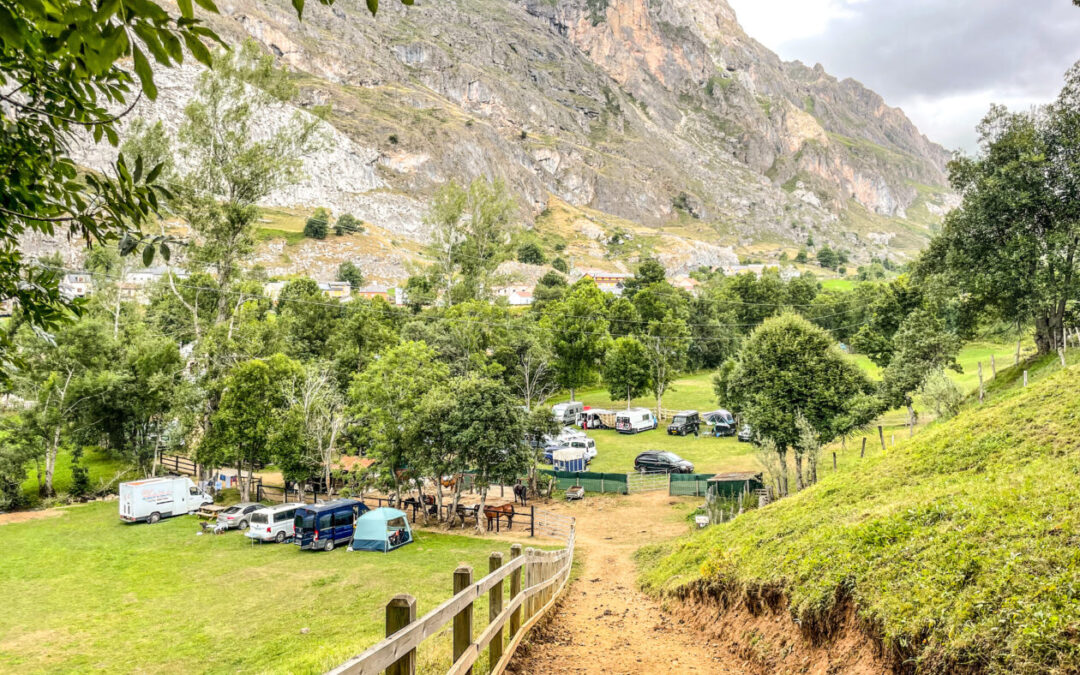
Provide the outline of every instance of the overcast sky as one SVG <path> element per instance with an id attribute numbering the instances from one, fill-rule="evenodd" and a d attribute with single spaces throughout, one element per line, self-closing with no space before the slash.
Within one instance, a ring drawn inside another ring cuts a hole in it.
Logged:
<path id="1" fill-rule="evenodd" d="M 948 147 L 973 151 L 977 142 L 974 127 L 993 102 L 1020 109 L 1052 100 L 1060 89 L 1065 71 L 1080 58 L 1080 9 L 1067 0 L 729 0 L 746 32 L 787 60 L 800 60 L 809 65 L 820 62 L 829 73 L 840 78 L 853 77 L 883 96 L 890 105 L 901 107 L 926 136 Z"/>

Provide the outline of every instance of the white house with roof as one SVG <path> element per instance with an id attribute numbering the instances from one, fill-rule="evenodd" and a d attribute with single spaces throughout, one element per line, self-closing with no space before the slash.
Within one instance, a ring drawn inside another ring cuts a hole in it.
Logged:
<path id="1" fill-rule="evenodd" d="M 508 304 L 512 306 L 524 306 L 531 305 L 533 301 L 533 296 L 532 289 L 526 286 L 506 286 L 493 289 L 496 297 L 503 297 L 507 298 Z"/>
<path id="2" fill-rule="evenodd" d="M 90 272 L 72 272 L 64 275 L 59 284 L 59 292 L 68 299 L 88 297 L 92 292 L 93 288 L 93 280 Z"/>
<path id="3" fill-rule="evenodd" d="M 325 282 L 318 282 L 318 286 L 323 295 L 328 298 L 346 301 L 350 299 L 352 292 L 351 284 L 345 281 L 329 281 Z"/>

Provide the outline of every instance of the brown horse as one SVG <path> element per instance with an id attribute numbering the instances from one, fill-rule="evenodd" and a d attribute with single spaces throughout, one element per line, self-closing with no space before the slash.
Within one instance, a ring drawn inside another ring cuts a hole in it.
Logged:
<path id="1" fill-rule="evenodd" d="M 512 529 L 512 522 L 515 512 L 513 504 L 504 504 L 497 506 L 485 506 L 484 513 L 487 520 L 487 530 L 491 531 L 493 522 L 494 521 L 505 515 L 508 523 L 508 530 Z"/>

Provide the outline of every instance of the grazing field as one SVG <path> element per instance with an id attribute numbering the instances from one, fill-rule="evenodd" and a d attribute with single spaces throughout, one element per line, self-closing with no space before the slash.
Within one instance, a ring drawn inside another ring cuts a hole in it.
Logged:
<path id="1" fill-rule="evenodd" d="M 877 450 L 804 491 L 679 542 L 646 549 L 641 554 L 644 586 L 656 594 L 680 596 L 697 591 L 727 606 L 742 601 L 760 603 L 763 589 L 786 596 L 769 604 L 784 607 L 806 632 L 823 638 L 839 627 L 850 608 L 857 613 L 856 623 L 882 642 L 882 652 L 908 669 L 930 672 L 1076 672 L 1080 667 L 1080 604 L 1077 600 L 1078 558 L 1074 533 L 1080 528 L 1080 491 L 1075 480 L 1080 449 L 1080 368 L 1062 369 L 1055 354 L 1024 365 L 1032 373 L 1025 389 L 1017 368 L 1003 371 L 982 405 L 972 398 L 957 418 L 939 421 L 885 454 Z"/>
<path id="2" fill-rule="evenodd" d="M 109 484 L 115 492 L 117 483 L 135 478 L 134 470 L 123 461 L 98 448 L 88 448 L 83 455 L 81 462 L 87 468 L 91 489 L 95 491 Z M 68 450 L 62 449 L 58 452 L 54 476 L 54 489 L 59 494 L 67 493 L 70 487 L 72 476 L 71 470 L 72 456 Z M 38 485 L 36 467 L 31 463 L 28 468 L 28 475 L 22 485 L 23 492 L 30 504 L 37 504 L 40 500 L 38 494 Z"/>
<path id="3" fill-rule="evenodd" d="M 4 549 L 0 575 L 0 595 L 6 599 L 0 621 L 0 672 L 265 672 L 318 673 L 336 665 L 384 637 L 384 605 L 394 594 L 408 592 L 417 597 L 420 615 L 452 595 L 452 571 L 461 561 L 472 565 L 477 579 L 486 574 L 488 554 L 497 550 L 508 556 L 510 542 L 417 531 L 415 543 L 388 554 L 336 550 L 330 553 L 302 551 L 290 544 L 253 545 L 240 532 L 201 536 L 194 516 L 166 519 L 155 525 L 124 525 L 118 520 L 116 502 L 66 508 L 63 517 L 0 525 Z M 433 638 L 422 646 L 419 656 L 420 673 L 450 662 L 449 639 Z M 478 603 L 474 614 L 478 633 L 486 623 L 487 603 Z"/>

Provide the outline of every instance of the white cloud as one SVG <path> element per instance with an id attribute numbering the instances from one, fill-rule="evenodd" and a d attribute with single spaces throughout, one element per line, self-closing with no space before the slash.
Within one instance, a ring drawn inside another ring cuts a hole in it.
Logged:
<path id="1" fill-rule="evenodd" d="M 1021 109 L 1052 100 L 1062 84 L 1063 74 L 1080 56 L 1080 10 L 1066 0 L 729 0 L 747 32 L 786 59 L 798 59 L 809 64 L 820 63 L 834 76 L 855 78 L 884 96 L 891 105 L 901 106 L 928 137 L 949 147 L 973 150 L 976 140 L 975 125 L 993 101 Z"/>

